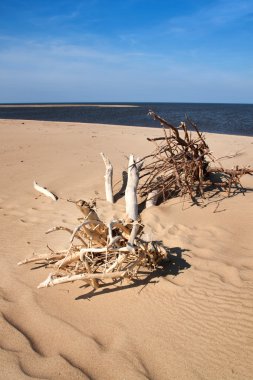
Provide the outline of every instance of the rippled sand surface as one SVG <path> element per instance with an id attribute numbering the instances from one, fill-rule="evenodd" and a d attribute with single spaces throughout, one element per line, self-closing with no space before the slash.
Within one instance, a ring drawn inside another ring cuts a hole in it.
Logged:
<path id="1" fill-rule="evenodd" d="M 1 379 L 153 379 L 226 379 L 249 380 L 253 378 L 253 195 L 252 191 L 223 200 L 217 209 L 217 203 L 203 204 L 201 208 L 175 200 L 143 211 L 142 218 L 153 238 L 163 240 L 171 250 L 172 258 L 171 263 L 150 275 L 148 282 L 141 280 L 137 283 L 125 282 L 116 286 L 105 286 L 94 292 L 82 282 L 67 284 L 48 289 L 36 289 L 37 285 L 47 277 L 48 270 L 34 265 L 17 267 L 17 262 L 34 253 L 47 252 L 47 246 L 64 249 L 68 243 L 68 235 L 61 231 L 51 235 L 45 235 L 45 231 L 56 225 L 74 227 L 80 214 L 73 204 L 65 199 L 89 199 L 96 196 L 101 215 L 105 217 L 112 213 L 123 214 L 124 203 L 122 198 L 111 210 L 105 202 L 103 185 L 104 165 L 99 155 L 101 150 L 110 157 L 115 169 L 115 183 L 127 165 L 126 156 L 131 153 L 141 156 L 149 152 L 153 146 L 145 138 L 159 135 L 158 129 L 87 124 L 30 121 L 0 120 L 0 179 L 1 183 L 0 200 L 0 349 Z M 222 160 L 224 166 L 253 164 L 253 138 L 207 134 L 210 147 L 218 158 L 240 151 L 238 157 Z M 34 179 L 58 195 L 60 201 L 54 202 L 33 190 Z M 253 190 L 253 177 L 245 177 L 242 183 Z"/>

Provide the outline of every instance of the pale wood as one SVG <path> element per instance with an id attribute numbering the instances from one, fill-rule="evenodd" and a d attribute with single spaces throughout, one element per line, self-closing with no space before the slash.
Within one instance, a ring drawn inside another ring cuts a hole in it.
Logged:
<path id="1" fill-rule="evenodd" d="M 139 180 L 138 169 L 134 159 L 134 155 L 130 155 L 129 159 L 128 170 L 128 178 L 125 195 L 126 209 L 126 213 L 129 218 L 134 221 L 137 220 L 138 216 L 138 212 L 137 193 L 137 188 Z"/>
<path id="2" fill-rule="evenodd" d="M 106 169 L 104 179 L 105 177 L 105 186 L 106 200 L 111 203 L 114 203 L 113 190 L 112 182 L 113 178 L 113 167 L 109 159 L 101 151 L 101 156 L 104 162 L 105 166 Z"/>
<path id="3" fill-rule="evenodd" d="M 113 227 L 115 227 L 121 231 L 121 235 L 126 239 L 128 240 L 130 236 L 130 232 L 128 228 L 129 227 L 124 226 L 124 225 L 117 221 L 118 222 L 113 222 Z"/>
<path id="4" fill-rule="evenodd" d="M 88 274 L 91 274 L 92 272 L 89 264 L 86 258 L 87 257 L 83 257 L 83 261 Z M 91 287 L 92 285 L 94 289 L 98 289 L 99 285 L 96 279 L 91 279 L 90 281 Z"/>
<path id="5" fill-rule="evenodd" d="M 80 259 L 80 254 L 79 252 L 75 252 L 68 255 L 61 259 L 62 260 L 57 261 L 54 266 L 58 268 L 63 268 L 72 263 Z"/>
<path id="6" fill-rule="evenodd" d="M 92 220 L 96 221 L 100 219 L 99 218 L 94 208 L 95 205 L 90 203 L 83 200 L 80 200 L 76 202 L 75 201 L 72 203 L 75 203 L 77 207 L 83 214 L 85 218 L 85 220 Z"/>
<path id="7" fill-rule="evenodd" d="M 97 273 L 87 274 L 85 273 L 73 275 L 69 275 L 61 277 L 54 278 L 52 274 L 50 274 L 46 280 L 40 283 L 37 287 L 38 288 L 51 287 L 59 284 L 77 281 L 79 280 L 88 281 L 92 279 L 100 280 L 107 279 L 122 278 L 126 275 L 127 271 L 117 271 L 119 272 L 107 273 Z"/>
<path id="8" fill-rule="evenodd" d="M 102 237 L 104 236 L 98 231 L 94 231 L 90 229 L 86 228 L 88 227 L 83 226 L 81 232 L 85 234 L 89 240 L 94 242 L 99 245 L 103 244 L 102 245 L 106 244 L 106 237 Z"/>
<path id="9" fill-rule="evenodd" d="M 140 227 L 138 223 L 136 222 L 134 222 L 133 225 L 129 239 L 127 245 L 127 249 L 128 247 L 129 251 L 134 251 L 134 242 L 139 230 L 139 226 Z"/>
<path id="10" fill-rule="evenodd" d="M 126 254 L 120 254 L 113 264 L 104 272 L 108 273 L 113 272 L 113 270 L 123 263 L 126 258 Z"/>
<path id="11" fill-rule="evenodd" d="M 54 254 L 47 254 L 49 253 L 45 254 L 35 255 L 31 257 L 17 263 L 18 266 L 25 264 L 34 262 L 42 260 L 48 261 L 51 260 L 58 260 L 63 258 L 64 256 L 65 258 L 66 253 Z"/>
<path id="12" fill-rule="evenodd" d="M 59 261 L 55 264 L 55 267 L 62 268 L 63 268 L 72 263 L 79 260 L 83 261 L 85 256 L 85 254 L 90 253 L 98 254 L 99 253 L 107 253 L 105 252 L 112 253 L 122 252 L 126 252 L 128 251 L 127 247 L 124 247 L 112 249 L 113 248 L 108 249 L 108 247 L 98 247 L 100 248 L 92 247 L 88 248 L 83 248 L 78 252 L 73 253 Z"/>
<path id="13" fill-rule="evenodd" d="M 115 243 L 121 239 L 121 236 L 116 236 L 112 238 L 112 239 L 107 246 L 107 248 L 108 248 L 112 247 Z"/>
<path id="14" fill-rule="evenodd" d="M 108 251 L 108 253 L 126 252 L 130 251 L 129 250 L 128 247 L 113 248 L 109 248 L 109 250 L 107 246 L 103 247 L 96 248 L 84 248 L 80 250 L 80 254 L 89 253 L 87 252 L 94 253 L 104 253 Z"/>
<path id="15" fill-rule="evenodd" d="M 113 232 L 112 234 L 113 223 L 114 222 L 110 221 L 107 226 L 108 228 L 108 236 L 109 244 L 111 244 L 111 242 L 113 239 Z"/>
<path id="16" fill-rule="evenodd" d="M 156 205 L 158 200 L 159 192 L 158 190 L 153 190 L 155 191 L 150 192 L 148 195 L 146 202 L 146 208 L 148 208 Z"/>
<path id="17" fill-rule="evenodd" d="M 94 230 L 90 230 L 84 227 L 86 225 L 96 226 L 97 225 L 103 225 L 103 222 L 102 222 L 98 220 L 85 220 L 85 221 L 80 224 L 80 225 L 76 227 L 72 233 L 70 240 L 72 243 L 77 234 L 82 228 L 84 229 L 86 234 L 91 238 L 100 242 L 101 238 L 101 236 L 93 231 Z"/>
<path id="18" fill-rule="evenodd" d="M 139 225 L 136 221 L 135 223 L 134 221 L 132 230 L 126 247 L 122 247 L 117 250 L 121 252 L 126 250 L 130 252 L 134 251 L 134 247 L 133 247 L 135 239 L 139 229 Z M 116 260 L 106 271 L 106 273 L 112 272 L 114 269 L 119 267 L 125 260 L 127 255 L 124 253 L 125 254 L 120 254 Z"/>
<path id="19" fill-rule="evenodd" d="M 57 201 L 58 197 L 51 192 L 47 189 L 41 186 L 35 181 L 34 181 L 33 185 L 35 190 L 41 193 L 46 196 L 51 198 L 53 201 Z"/>

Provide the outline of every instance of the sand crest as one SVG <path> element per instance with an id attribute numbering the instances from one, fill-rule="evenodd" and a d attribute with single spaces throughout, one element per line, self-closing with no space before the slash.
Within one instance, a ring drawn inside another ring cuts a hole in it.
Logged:
<path id="1" fill-rule="evenodd" d="M 74 123 L 64 123 L 20 120 L 0 120 L 0 149 L 1 167 L 0 218 L 1 222 L 0 245 L 0 347 L 1 379 L 153 379 L 253 379 L 253 236 L 252 231 L 253 209 L 253 191 L 223 200 L 215 211 L 217 203 L 211 203 L 203 208 L 173 200 L 163 205 L 144 210 L 142 217 L 153 238 L 162 240 L 171 250 L 173 257 L 172 263 L 151 275 L 148 282 L 124 283 L 120 286 L 103 287 L 94 293 L 81 282 L 40 290 L 35 287 L 45 279 L 49 271 L 34 265 L 16 267 L 17 262 L 32 254 L 47 252 L 46 246 L 65 248 L 69 236 L 62 231 L 46 236 L 45 231 L 56 225 L 75 226 L 79 213 L 76 207 L 65 199 L 86 199 L 97 197 L 101 215 L 106 217 L 109 211 L 104 199 L 104 164 L 99 154 L 103 150 L 114 164 L 115 182 L 127 166 L 126 154 L 132 153 L 142 157 L 153 147 L 145 138 L 159 135 L 158 129 Z M 224 166 L 253 164 L 253 137 L 207 134 L 208 143 L 217 157 L 225 156 L 240 151 L 238 157 L 222 160 Z M 34 179 L 60 197 L 57 203 L 36 192 L 33 188 Z M 116 215 L 124 211 L 124 203 L 122 198 L 110 211 Z M 253 177 L 247 176 L 242 181 L 245 186 L 253 189 Z"/>

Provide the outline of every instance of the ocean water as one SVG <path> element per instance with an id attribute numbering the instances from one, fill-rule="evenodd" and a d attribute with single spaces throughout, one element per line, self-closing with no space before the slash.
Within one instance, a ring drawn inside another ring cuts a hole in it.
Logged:
<path id="1" fill-rule="evenodd" d="M 147 114 L 150 109 L 157 113 L 170 122 L 177 125 L 184 120 L 186 114 L 198 125 L 201 131 L 229 134 L 253 136 L 253 104 L 218 104 L 184 103 L 129 103 L 129 105 L 134 105 L 138 107 L 117 108 L 109 107 L 98 107 L 90 106 L 88 102 L 85 106 L 72 107 L 64 105 L 57 104 L 57 107 L 47 106 L 39 107 L 28 107 L 24 105 L 17 106 L 13 105 L 7 107 L 3 105 L 0 106 L 0 118 L 9 119 L 21 119 L 53 121 L 77 122 L 111 124 L 150 127 L 160 127 L 159 123 L 151 119 Z M 109 103 L 98 103 L 107 105 Z M 122 104 L 120 103 L 110 103 L 111 104 Z"/>

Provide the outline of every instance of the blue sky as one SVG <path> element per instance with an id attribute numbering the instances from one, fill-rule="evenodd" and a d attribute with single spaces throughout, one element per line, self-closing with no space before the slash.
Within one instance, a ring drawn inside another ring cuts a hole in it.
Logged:
<path id="1" fill-rule="evenodd" d="M 0 102 L 133 102 L 137 101 L 186 102 L 212 102 L 253 103 L 253 0 L 181 0 L 110 0 L 0 0 Z"/>

